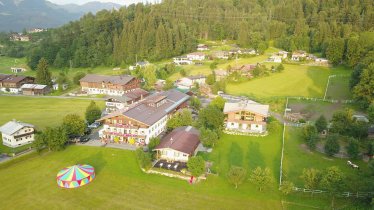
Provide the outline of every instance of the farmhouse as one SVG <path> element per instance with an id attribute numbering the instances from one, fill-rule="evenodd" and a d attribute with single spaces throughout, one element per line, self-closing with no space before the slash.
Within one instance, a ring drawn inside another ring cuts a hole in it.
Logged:
<path id="1" fill-rule="evenodd" d="M 328 59 L 324 58 L 316 58 L 314 59 L 315 63 L 322 65 L 328 65 L 329 62 Z"/>
<path id="2" fill-rule="evenodd" d="M 131 66 L 130 65 L 129 70 L 134 70 L 139 67 L 139 68 L 143 68 L 147 67 L 150 63 L 147 61 L 140 61 L 138 62 L 137 63 L 136 61 L 135 66 Z"/>
<path id="3" fill-rule="evenodd" d="M 256 54 L 256 50 L 254 49 L 244 49 L 240 51 L 242 52 L 240 53 L 250 55 L 255 55 Z"/>
<path id="4" fill-rule="evenodd" d="M 178 88 L 184 90 L 188 90 L 192 88 L 196 84 L 201 85 L 205 84 L 206 76 L 202 75 L 194 75 L 196 76 L 191 76 L 182 78 L 176 81 L 175 84 L 177 87 Z"/>
<path id="5" fill-rule="evenodd" d="M 231 55 L 242 54 L 242 52 L 240 48 L 234 48 L 230 50 L 229 53 Z"/>
<path id="6" fill-rule="evenodd" d="M 88 94 L 99 94 L 116 95 L 120 96 L 127 92 L 131 91 L 137 88 L 140 88 L 140 80 L 134 77 L 129 75 L 111 76 L 89 74 L 80 80 L 80 84 L 83 92 L 84 90 Z"/>
<path id="7" fill-rule="evenodd" d="M 268 59 L 269 62 L 280 63 L 282 62 L 282 57 L 281 56 L 273 55 Z"/>
<path id="8" fill-rule="evenodd" d="M 239 102 L 229 102 L 225 103 L 224 109 L 225 119 L 225 126 L 227 130 L 242 132 L 247 133 L 262 133 L 266 132 L 267 117 L 269 116 L 269 105 L 264 105 L 257 103 L 253 101 L 241 101 Z"/>
<path id="9" fill-rule="evenodd" d="M 193 63 L 192 60 L 191 60 L 186 56 L 179 56 L 174 58 L 173 57 L 173 62 L 177 65 L 189 65 Z"/>
<path id="10" fill-rule="evenodd" d="M 205 60 L 205 54 L 201 52 L 195 52 L 193 53 L 187 54 L 187 59 L 193 61 L 195 60 L 200 61 Z"/>
<path id="11" fill-rule="evenodd" d="M 14 41 L 29 42 L 30 40 L 30 36 L 26 35 L 24 35 L 21 33 L 13 33 L 12 35 L 11 33 L 10 40 L 10 41 Z"/>
<path id="12" fill-rule="evenodd" d="M 33 125 L 13 120 L 0 127 L 0 131 L 2 134 L 3 144 L 6 146 L 11 147 L 13 148 L 32 143 L 34 140 L 34 127 Z"/>
<path id="13" fill-rule="evenodd" d="M 307 54 L 305 51 L 299 51 L 301 50 L 293 52 L 291 59 L 293 61 L 299 61 L 306 58 Z"/>
<path id="14" fill-rule="evenodd" d="M 250 78 L 252 77 L 252 73 L 251 72 L 255 69 L 257 65 L 255 64 L 244 64 L 246 65 L 236 66 L 230 69 L 231 74 L 233 72 L 238 72 L 243 76 L 245 76 Z"/>
<path id="15" fill-rule="evenodd" d="M 226 78 L 228 76 L 228 72 L 225 70 L 220 69 L 218 70 L 214 70 L 214 73 L 216 81 L 219 81 Z"/>
<path id="16" fill-rule="evenodd" d="M 279 56 L 283 59 L 286 59 L 288 55 L 288 52 L 286 51 L 280 51 L 276 54 Z"/>
<path id="17" fill-rule="evenodd" d="M 215 59 L 228 59 L 229 57 L 229 52 L 227 51 L 216 51 L 212 53 L 212 57 Z"/>
<path id="18" fill-rule="evenodd" d="M 166 130 L 166 121 L 178 110 L 187 107 L 187 104 L 190 97 L 183 93 L 176 90 L 171 90 L 158 93 L 148 97 L 143 101 L 126 110 L 120 110 L 97 120 L 104 123 L 103 129 L 99 131 L 99 136 L 103 142 L 118 142 L 139 145 L 145 145 L 149 143 L 150 138 L 159 136 L 159 135 Z"/>
<path id="19" fill-rule="evenodd" d="M 35 80 L 33 77 L 14 75 L 10 75 L 0 74 L 0 90 L 4 92 L 18 93 L 22 90 L 20 89 L 23 84 L 27 84 L 34 83 L 34 79 Z"/>
<path id="20" fill-rule="evenodd" d="M 25 68 L 16 67 L 12 67 L 11 70 L 13 73 L 19 73 L 27 71 Z"/>
<path id="21" fill-rule="evenodd" d="M 25 84 L 21 86 L 22 94 L 25 95 L 44 95 L 49 93 L 50 92 L 50 88 L 46 85 L 36 84 Z"/>
<path id="22" fill-rule="evenodd" d="M 157 159 L 165 160 L 169 162 L 179 161 L 182 162 L 187 162 L 190 157 L 196 155 L 198 146 L 200 145 L 199 131 L 191 126 L 186 126 L 184 127 L 180 127 L 175 129 L 170 133 L 164 137 L 162 139 L 159 145 L 153 150 L 157 152 Z"/>
<path id="23" fill-rule="evenodd" d="M 106 100 L 106 109 L 107 113 L 111 113 L 122 109 L 129 108 L 129 106 L 142 100 L 149 95 L 149 92 L 144 90 L 140 88 L 138 88 L 128 92 L 121 96 L 115 96 L 111 97 Z"/>
<path id="24" fill-rule="evenodd" d="M 209 50 L 209 47 L 207 45 L 203 44 L 199 44 L 197 47 L 197 50 L 200 51 L 205 51 Z"/>

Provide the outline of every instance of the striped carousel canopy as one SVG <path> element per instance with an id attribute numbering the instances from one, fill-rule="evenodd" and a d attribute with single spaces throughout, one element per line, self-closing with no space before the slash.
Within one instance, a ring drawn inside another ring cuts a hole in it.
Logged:
<path id="1" fill-rule="evenodd" d="M 71 166 L 63 169 L 57 174 L 57 183 L 59 187 L 66 188 L 76 188 L 85 185 L 89 183 L 95 178 L 95 174 L 94 169 L 92 166 L 88 165 L 82 165 L 78 164 L 78 165 Z"/>

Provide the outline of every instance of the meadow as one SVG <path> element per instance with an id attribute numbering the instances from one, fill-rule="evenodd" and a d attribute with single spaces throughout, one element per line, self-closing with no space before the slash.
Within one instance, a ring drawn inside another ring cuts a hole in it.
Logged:
<path id="1" fill-rule="evenodd" d="M 84 118 L 85 109 L 89 104 L 91 100 L 76 99 L 54 98 L 21 97 L 15 96 L 0 96 L 0 124 L 3 124 L 13 119 L 33 124 L 39 129 L 42 129 L 48 126 L 55 126 L 61 123 L 64 116 L 68 114 L 78 114 Z M 95 101 L 102 109 L 104 106 L 104 101 Z"/>

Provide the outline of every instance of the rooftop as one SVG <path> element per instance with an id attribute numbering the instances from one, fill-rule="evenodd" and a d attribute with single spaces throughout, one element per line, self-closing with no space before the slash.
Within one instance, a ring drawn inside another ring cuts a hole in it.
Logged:
<path id="1" fill-rule="evenodd" d="M 248 111 L 256 113 L 264 116 L 268 116 L 269 114 L 269 105 L 265 105 L 259 104 L 253 101 L 247 100 L 246 101 L 234 102 L 226 102 L 224 108 L 224 113 L 240 111 Z"/>
<path id="2" fill-rule="evenodd" d="M 37 89 L 41 90 L 47 87 L 47 85 L 35 84 L 25 84 L 21 86 L 21 89 Z"/>
<path id="3" fill-rule="evenodd" d="M 134 77 L 129 75 L 125 75 L 113 76 L 102 75 L 88 74 L 79 81 L 81 82 L 100 83 L 108 83 L 120 85 L 125 85 L 131 81 Z"/>
<path id="4" fill-rule="evenodd" d="M 5 133 L 3 134 L 11 135 L 18 131 L 19 130 L 25 127 L 30 127 L 34 128 L 34 126 L 30 124 L 25 123 L 14 120 L 12 121 L 10 121 L 2 126 L 1 128 L 0 126 L 0 132 Z"/>
<path id="5" fill-rule="evenodd" d="M 161 139 L 160 145 L 156 146 L 155 150 L 159 150 L 163 149 L 168 148 L 181 152 L 188 154 L 193 154 L 195 150 L 200 143 L 199 135 L 199 131 L 195 128 L 191 126 L 186 126 L 184 127 L 180 127 L 175 129 L 170 133 Z"/>

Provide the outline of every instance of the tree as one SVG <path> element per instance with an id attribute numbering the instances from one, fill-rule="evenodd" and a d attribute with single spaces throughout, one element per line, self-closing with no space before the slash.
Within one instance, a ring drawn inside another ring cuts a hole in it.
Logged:
<path id="1" fill-rule="evenodd" d="M 270 170 L 269 168 L 262 169 L 261 167 L 257 167 L 257 168 L 253 170 L 250 176 L 250 181 L 258 187 L 259 191 L 261 191 L 265 188 L 269 186 L 273 181 Z"/>
<path id="2" fill-rule="evenodd" d="M 368 164 L 368 168 L 369 168 L 371 174 L 374 175 L 374 159 L 371 159 Z"/>
<path id="3" fill-rule="evenodd" d="M 320 133 L 325 130 L 327 129 L 327 121 L 325 117 L 323 116 L 325 115 L 322 115 L 316 120 L 315 125 L 315 126 L 318 132 Z"/>
<path id="4" fill-rule="evenodd" d="M 281 72 L 284 70 L 284 66 L 281 64 L 279 64 L 276 69 L 276 71 Z"/>
<path id="5" fill-rule="evenodd" d="M 210 130 L 211 129 L 201 128 L 200 131 L 200 139 L 202 143 L 205 147 L 214 147 L 215 145 L 218 141 L 219 137 L 216 131 Z"/>
<path id="6" fill-rule="evenodd" d="M 204 173 L 205 169 L 205 163 L 204 159 L 200 156 L 190 157 L 187 163 L 188 170 L 191 172 L 192 176 L 197 177 L 198 177 Z"/>
<path id="7" fill-rule="evenodd" d="M 334 134 L 330 134 L 332 135 L 328 135 L 326 141 L 324 148 L 325 152 L 328 156 L 332 156 L 339 152 L 340 150 L 340 145 L 338 140 L 339 136 L 340 135 Z"/>
<path id="8" fill-rule="evenodd" d="M 39 132 L 41 133 L 36 133 L 35 135 L 35 139 L 33 143 L 33 148 L 35 148 L 39 154 L 46 145 L 47 145 L 47 140 L 48 140 L 46 136 L 43 132 Z"/>
<path id="9" fill-rule="evenodd" d="M 245 181 L 247 174 L 247 172 L 245 168 L 236 166 L 231 166 L 231 167 L 227 175 L 228 180 L 231 185 L 232 183 L 235 187 L 235 189 L 237 189 L 239 184 L 241 184 Z"/>
<path id="10" fill-rule="evenodd" d="M 211 101 L 210 105 L 213 106 L 214 106 L 218 108 L 222 111 L 223 111 L 226 101 L 226 100 L 221 97 L 222 96 L 218 96 L 216 97 Z"/>
<path id="11" fill-rule="evenodd" d="M 64 117 L 63 120 L 62 126 L 64 127 L 68 135 L 79 135 L 77 136 L 83 135 L 86 127 L 85 121 L 78 115 L 76 114 L 69 114 Z"/>
<path id="12" fill-rule="evenodd" d="M 358 140 L 354 139 L 355 138 L 350 138 L 348 146 L 346 148 L 348 154 L 350 158 L 355 159 L 357 159 L 359 154 L 359 144 Z"/>
<path id="13" fill-rule="evenodd" d="M 214 74 L 209 74 L 211 75 L 208 75 L 206 79 L 206 83 L 209 85 L 213 85 L 215 82 L 215 78 Z"/>
<path id="14" fill-rule="evenodd" d="M 329 168 L 327 168 L 324 172 L 321 181 L 321 187 L 322 187 L 327 190 L 332 198 L 331 205 L 332 208 L 334 208 L 334 203 L 335 195 L 340 192 L 343 189 L 344 185 L 344 175 L 340 170 L 338 167 L 334 166 Z"/>
<path id="15" fill-rule="evenodd" d="M 267 126 L 267 128 L 268 132 L 272 133 L 276 133 L 280 131 L 281 130 L 281 126 L 279 122 L 276 120 L 272 120 L 274 121 L 269 122 Z"/>
<path id="16" fill-rule="evenodd" d="M 281 187 L 280 185 L 280 190 L 284 195 L 288 195 L 289 194 L 293 191 L 295 187 L 293 183 L 289 181 L 283 181 Z"/>
<path id="17" fill-rule="evenodd" d="M 190 106 L 196 111 L 200 109 L 201 107 L 201 101 L 195 96 L 194 96 L 190 98 Z"/>
<path id="18" fill-rule="evenodd" d="M 353 95 L 355 99 L 361 102 L 364 106 L 365 107 L 369 106 L 374 100 L 374 92 L 371 90 L 374 90 L 374 63 L 371 63 L 366 70 L 365 68 L 361 74 L 359 83 L 353 88 Z"/>
<path id="19" fill-rule="evenodd" d="M 372 103 L 371 103 L 367 110 L 368 117 L 370 122 L 373 123 L 374 123 L 374 102 Z"/>
<path id="20" fill-rule="evenodd" d="M 163 88 L 164 91 L 169 90 L 174 88 L 174 82 L 168 79 L 167 79 Z"/>
<path id="21" fill-rule="evenodd" d="M 145 169 L 145 170 L 149 169 L 152 165 L 151 157 L 150 153 L 147 153 L 143 151 L 143 148 L 139 147 L 141 148 L 139 148 L 135 151 L 138 162 L 141 168 Z"/>
<path id="22" fill-rule="evenodd" d="M 160 144 L 160 138 L 158 137 L 155 137 L 151 138 L 148 145 L 148 149 L 150 152 L 153 151 L 154 148 Z"/>
<path id="23" fill-rule="evenodd" d="M 59 151 L 65 148 L 65 145 L 68 140 L 68 135 L 63 126 L 61 126 L 53 128 L 47 127 L 44 133 L 45 136 L 40 137 L 46 140 L 47 147 L 49 148 L 49 151 Z"/>
<path id="24" fill-rule="evenodd" d="M 308 146 L 311 150 L 314 150 L 316 146 L 316 144 L 318 140 L 317 130 L 315 126 L 313 125 L 308 125 L 303 128 L 303 137 L 305 140 Z"/>
<path id="25" fill-rule="evenodd" d="M 41 58 L 37 66 L 36 78 L 36 82 L 39 84 L 48 85 L 50 88 L 52 85 L 51 74 L 48 69 L 48 63 L 46 59 L 45 58 Z"/>
<path id="26" fill-rule="evenodd" d="M 322 172 L 317 169 L 312 168 L 308 169 L 303 169 L 303 171 L 301 177 L 303 179 L 304 183 L 304 187 L 308 189 L 314 190 L 318 188 L 320 184 L 322 176 Z"/>
<path id="27" fill-rule="evenodd" d="M 73 80 L 74 84 L 79 85 L 80 83 L 80 79 L 81 79 L 87 75 L 83 72 L 77 72 L 74 77 Z"/>
<path id="28" fill-rule="evenodd" d="M 210 69 L 213 70 L 217 68 L 218 63 L 215 61 L 210 64 Z"/>
<path id="29" fill-rule="evenodd" d="M 167 121 L 167 128 L 169 131 L 182 126 L 191 126 L 193 121 L 191 112 L 187 109 L 183 109 L 183 110 L 177 113 Z"/>
<path id="30" fill-rule="evenodd" d="M 337 133 L 341 135 L 348 135 L 353 123 L 352 117 L 353 115 L 352 110 L 347 110 L 349 109 L 341 111 L 341 110 L 334 112 L 331 122 L 331 127 L 330 131 L 334 133 Z"/>
<path id="31" fill-rule="evenodd" d="M 334 64 L 339 64 L 342 60 L 344 52 L 344 40 L 340 38 L 334 38 L 329 44 L 326 50 L 326 55 L 329 60 Z"/>
<path id="32" fill-rule="evenodd" d="M 156 67 L 153 65 L 149 65 L 142 69 L 141 72 L 143 77 L 145 81 L 145 86 L 143 86 L 147 89 L 152 89 L 157 80 L 156 73 Z"/>
<path id="33" fill-rule="evenodd" d="M 85 116 L 86 118 L 87 123 L 91 124 L 101 117 L 101 111 L 99 107 L 98 107 L 94 101 L 91 101 L 90 105 L 86 108 Z"/>
<path id="34" fill-rule="evenodd" d="M 214 130 L 221 130 L 221 129 L 223 126 L 224 116 L 222 111 L 216 106 L 208 105 L 210 106 L 208 106 L 200 111 L 199 114 L 198 123 L 200 127 L 209 128 L 207 129 Z"/>

